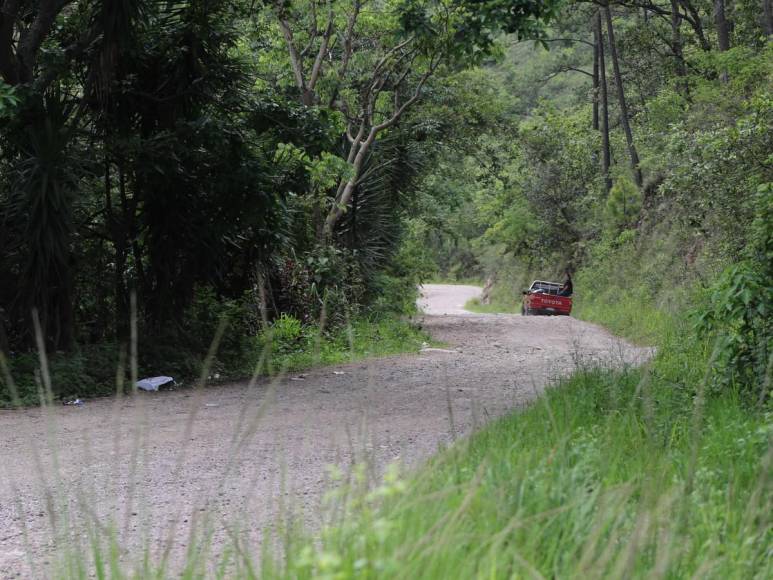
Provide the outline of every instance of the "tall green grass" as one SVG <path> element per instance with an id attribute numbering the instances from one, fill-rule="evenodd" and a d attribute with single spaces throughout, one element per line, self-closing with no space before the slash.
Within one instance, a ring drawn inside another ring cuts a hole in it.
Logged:
<path id="1" fill-rule="evenodd" d="M 498 313 L 512 314 L 520 312 L 521 304 L 520 300 L 516 301 L 515 299 L 509 300 L 492 300 L 487 304 L 483 304 L 479 298 L 473 298 L 465 303 L 464 308 L 470 312 L 486 314 L 500 314 Z"/>
<path id="2" fill-rule="evenodd" d="M 358 496 L 322 534 L 321 539 L 294 550 L 283 567 L 265 568 L 269 576 L 351 578 L 769 578 L 773 572 L 771 516 L 773 512 L 771 414 L 749 413 L 733 395 L 709 399 L 685 397 L 678 406 L 656 375 L 646 370 L 586 370 L 555 387 L 529 409 L 502 419 L 438 457 L 407 481 L 388 476 L 382 487 Z"/>

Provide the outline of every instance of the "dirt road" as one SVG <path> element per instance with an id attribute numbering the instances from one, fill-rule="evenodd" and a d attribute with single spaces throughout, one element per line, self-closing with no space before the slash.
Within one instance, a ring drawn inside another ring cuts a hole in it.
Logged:
<path id="1" fill-rule="evenodd" d="M 0 411 L 0 578 L 45 577 L 47 567 L 59 564 L 66 550 L 88 554 L 91 532 L 103 537 L 113 528 L 127 550 L 120 558 L 128 563 L 137 560 L 146 545 L 157 555 L 168 546 L 173 564 L 185 553 L 192 524 L 210 518 L 212 541 L 210 556 L 218 556 L 233 537 L 239 537 L 249 550 L 287 502 L 293 504 L 311 528 L 320 524 L 320 500 L 327 487 L 327 467 L 334 464 L 344 468 L 367 457 L 377 471 L 394 460 L 413 467 L 455 437 L 534 398 L 552 379 L 569 372 L 583 361 L 602 360 L 615 365 L 640 362 L 647 352 L 628 345 L 595 326 L 565 317 L 524 317 L 512 315 L 475 315 L 462 310 L 463 304 L 480 291 L 476 287 L 429 285 L 423 288 L 424 328 L 448 347 L 426 349 L 421 353 L 318 369 L 271 384 L 264 380 L 251 388 L 243 383 L 210 388 L 197 393 L 190 390 L 142 394 L 135 398 L 92 400 L 83 407 L 59 407 L 48 410 Z"/>

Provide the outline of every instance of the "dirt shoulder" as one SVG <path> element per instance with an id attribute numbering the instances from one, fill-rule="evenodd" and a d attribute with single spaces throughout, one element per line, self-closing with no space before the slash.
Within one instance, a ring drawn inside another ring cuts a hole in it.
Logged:
<path id="1" fill-rule="evenodd" d="M 64 547 L 86 554 L 89 544 L 88 523 L 115 528 L 126 550 L 121 559 L 135 562 L 147 544 L 156 555 L 168 546 L 173 563 L 185 554 L 193 522 L 208 522 L 212 537 L 210 557 L 219 555 L 234 533 L 245 542 L 245 550 L 260 542 L 261 532 L 275 523 L 282 505 L 293 504 L 308 526 L 320 525 L 320 501 L 327 487 L 327 466 L 347 467 L 367 457 L 376 472 L 395 460 L 414 467 L 456 437 L 535 398 L 550 381 L 593 359 L 614 365 L 639 363 L 650 351 L 632 346 L 596 326 L 565 317 L 532 317 L 468 314 L 461 306 L 480 289 L 429 284 L 423 288 L 424 328 L 449 347 L 420 353 L 318 369 L 272 383 L 263 380 L 253 387 L 240 383 L 203 390 L 151 393 L 132 398 L 91 400 L 85 406 L 0 412 L 0 578 L 42 576 Z"/>

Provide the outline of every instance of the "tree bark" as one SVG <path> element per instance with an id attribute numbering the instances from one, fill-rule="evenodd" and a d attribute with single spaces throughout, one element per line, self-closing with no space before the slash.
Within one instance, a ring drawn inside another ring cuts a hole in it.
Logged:
<path id="1" fill-rule="evenodd" d="M 25 83 L 31 83 L 34 76 L 34 70 L 39 50 L 52 28 L 59 13 L 69 1 L 65 0 L 45 0 L 38 3 L 38 9 L 35 18 L 31 24 L 20 36 L 17 48 L 17 57 L 19 65 L 19 72 L 20 80 Z"/>
<path id="2" fill-rule="evenodd" d="M 677 83 L 677 88 L 685 97 L 689 97 L 689 86 L 687 80 L 687 76 L 686 65 L 684 59 L 682 38 L 680 29 L 682 20 L 678 0 L 671 0 L 671 10 L 672 8 L 671 21 L 672 37 L 671 41 L 672 47 L 672 51 L 676 60 L 676 64 L 675 71 L 678 78 Z"/>
<path id="3" fill-rule="evenodd" d="M 594 130 L 599 130 L 599 44 L 594 25 L 593 64 L 593 94 L 593 109 L 592 126 Z"/>
<path id="4" fill-rule="evenodd" d="M 5 82 L 11 85 L 19 84 L 18 67 L 14 48 L 15 40 L 15 24 L 20 8 L 18 0 L 6 0 L 0 3 L 0 74 Z"/>
<path id="5" fill-rule="evenodd" d="M 717 31 L 718 41 L 718 49 L 723 52 L 729 50 L 730 46 L 729 33 L 729 23 L 726 17 L 725 0 L 714 0 L 714 18 Z"/>
<path id="6" fill-rule="evenodd" d="M 4 320 L 5 316 L 5 312 L 2 306 L 0 306 L 0 353 L 1 353 L 7 356 L 10 352 L 10 342 L 5 331 Z"/>
<path id="7" fill-rule="evenodd" d="M 609 115 L 605 55 L 600 9 L 596 11 L 595 20 L 594 33 L 596 40 L 596 44 L 598 48 L 599 79 L 601 114 L 601 125 L 602 147 L 601 163 L 602 174 L 604 181 L 605 194 L 608 195 L 611 189 L 611 182 L 609 171 L 611 161 L 609 137 Z"/>
<path id="8" fill-rule="evenodd" d="M 773 35 L 773 0 L 762 0 L 762 4 L 763 20 L 762 25 L 763 31 L 766 36 L 770 36 Z"/>
<path id="9" fill-rule="evenodd" d="M 635 146 L 633 135 L 630 124 L 628 109 L 626 101 L 616 45 L 611 13 L 607 4 L 603 9 L 605 14 L 607 26 L 609 48 L 612 60 L 617 94 L 621 113 L 621 122 L 623 126 L 629 151 L 630 163 L 636 185 L 641 189 L 643 186 L 643 180 L 641 170 L 639 166 L 639 158 Z"/>
<path id="10" fill-rule="evenodd" d="M 729 24 L 726 17 L 725 4 L 725 0 L 714 0 L 714 19 L 717 32 L 718 42 L 718 47 L 721 53 L 730 49 L 729 30 Z M 728 80 L 728 74 L 727 70 L 723 70 L 720 74 L 720 80 L 726 83 Z"/>

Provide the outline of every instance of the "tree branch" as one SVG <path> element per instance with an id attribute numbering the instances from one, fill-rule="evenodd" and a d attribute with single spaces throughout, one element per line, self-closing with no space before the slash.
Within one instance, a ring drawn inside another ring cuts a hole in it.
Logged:
<path id="1" fill-rule="evenodd" d="M 362 4 L 360 0 L 353 0 L 353 10 L 348 19 L 344 38 L 342 60 L 341 66 L 338 74 L 338 78 L 329 102 L 332 107 L 338 97 L 340 85 L 348 71 L 348 67 L 353 50 L 353 41 L 354 29 Z"/>
<path id="2" fill-rule="evenodd" d="M 301 95 L 302 101 L 306 104 L 307 89 L 304 75 L 302 58 L 296 47 L 293 34 L 288 22 L 282 14 L 277 14 L 277 19 L 287 45 L 297 88 L 301 91 Z"/>
<path id="3" fill-rule="evenodd" d="M 0 74 L 8 84 L 14 85 L 19 82 L 17 66 L 13 45 L 14 41 L 14 24 L 17 19 L 20 8 L 18 0 L 6 0 L 0 4 Z"/>
<path id="4" fill-rule="evenodd" d="M 59 13 L 71 0 L 45 0 L 39 3 L 38 11 L 32 24 L 20 35 L 17 50 L 17 55 L 20 72 L 20 80 L 27 83 L 32 82 L 37 54 L 43 42 L 49 33 Z"/>
<path id="5" fill-rule="evenodd" d="M 440 62 L 439 58 L 437 62 L 434 62 L 434 56 L 428 69 L 421 77 L 417 84 L 413 95 L 395 111 L 391 118 L 375 126 L 371 129 L 371 133 L 374 135 L 382 130 L 391 126 L 396 123 L 408 107 L 415 103 L 421 96 L 422 90 L 426 82 L 435 71 Z"/>
<path id="6" fill-rule="evenodd" d="M 547 76 L 540 80 L 541 83 L 545 83 L 559 75 L 566 72 L 576 72 L 584 74 L 594 79 L 593 73 L 578 68 L 567 66 L 555 71 Z"/>
<path id="7" fill-rule="evenodd" d="M 334 13 L 331 5 L 329 11 L 328 23 L 322 38 L 319 49 L 312 68 L 311 76 L 308 83 L 308 90 L 313 91 L 320 76 L 323 62 L 328 49 L 330 39 L 334 31 Z"/>
<path id="8" fill-rule="evenodd" d="M 549 39 L 542 39 L 542 41 L 547 42 L 564 42 L 581 43 L 593 47 L 594 43 L 583 39 L 571 38 L 553 38 Z"/>

